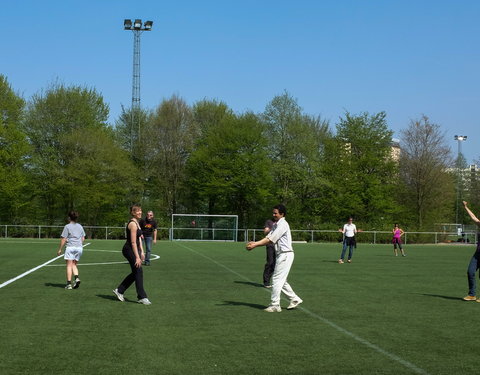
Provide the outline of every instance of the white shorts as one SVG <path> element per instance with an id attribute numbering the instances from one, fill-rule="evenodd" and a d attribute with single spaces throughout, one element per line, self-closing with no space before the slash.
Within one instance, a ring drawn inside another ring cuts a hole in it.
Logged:
<path id="1" fill-rule="evenodd" d="M 64 259 L 67 260 L 74 260 L 79 261 L 83 251 L 83 247 L 79 246 L 81 247 L 76 246 L 70 247 L 67 246 L 65 250 Z"/>

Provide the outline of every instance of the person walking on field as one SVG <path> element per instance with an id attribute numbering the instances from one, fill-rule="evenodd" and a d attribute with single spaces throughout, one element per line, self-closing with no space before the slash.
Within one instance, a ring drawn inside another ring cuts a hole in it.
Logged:
<path id="1" fill-rule="evenodd" d="M 142 230 L 145 246 L 145 259 L 144 263 L 146 266 L 150 266 L 150 258 L 152 246 L 152 242 L 156 245 L 157 237 L 157 224 L 154 218 L 153 211 L 148 211 L 145 219 L 141 219 L 139 223 Z"/>
<path id="2" fill-rule="evenodd" d="M 347 246 L 349 247 L 349 252 L 347 262 L 350 263 L 353 255 L 353 248 L 356 247 L 356 241 L 355 236 L 357 232 L 356 224 L 353 224 L 353 218 L 349 216 L 348 222 L 344 225 L 342 229 L 339 229 L 339 232 L 343 233 L 344 238 L 343 239 L 343 245 L 340 259 L 338 261 L 339 264 L 343 264 Z"/>
<path id="3" fill-rule="evenodd" d="M 286 295 L 290 302 L 288 309 L 294 309 L 304 301 L 293 291 L 287 280 L 288 275 L 294 260 L 294 255 L 290 228 L 288 223 L 285 218 L 286 212 L 286 207 L 280 204 L 273 207 L 273 218 L 276 221 L 272 229 L 265 238 L 257 242 L 253 241 L 248 243 L 246 247 L 249 251 L 259 246 L 264 246 L 270 243 L 275 244 L 276 256 L 275 268 L 273 274 L 272 279 L 271 304 L 263 311 L 270 312 L 281 312 L 280 301 L 281 291 Z"/>
<path id="4" fill-rule="evenodd" d="M 68 214 L 70 222 L 64 228 L 61 235 L 60 246 L 57 252 L 58 257 L 62 254 L 62 248 L 66 245 L 64 258 L 66 262 L 66 275 L 67 283 L 65 287 L 66 290 L 77 289 L 80 285 L 80 279 L 77 264 L 83 252 L 83 243 L 85 239 L 85 233 L 81 224 L 77 223 L 78 217 L 78 212 L 74 211 L 70 211 Z M 72 275 L 75 277 L 75 281 L 72 287 Z"/>
<path id="5" fill-rule="evenodd" d="M 405 233 L 399 226 L 398 224 L 394 224 L 394 227 L 392 231 L 393 233 L 393 237 L 392 241 L 394 248 L 394 252 L 395 256 L 398 256 L 397 245 L 400 250 L 403 257 L 405 257 L 406 256 L 403 249 L 402 244 L 401 236 Z"/>
<path id="6" fill-rule="evenodd" d="M 268 243 L 266 246 L 266 262 L 264 267 L 263 280 L 263 284 L 265 288 L 271 288 L 270 280 L 275 268 L 275 245 L 272 243 Z M 268 235 L 273 228 L 275 221 L 268 219 L 264 226 L 264 235 Z"/>
<path id="7" fill-rule="evenodd" d="M 468 301 L 475 301 L 480 302 L 480 299 L 476 299 L 476 272 L 480 267 L 480 241 L 477 241 L 477 245 L 476 250 L 471 259 L 467 271 L 468 282 L 469 290 L 468 295 L 463 298 L 463 300 Z M 464 207 L 468 214 L 471 218 L 476 224 L 476 225 L 480 227 L 480 221 L 472 211 L 468 208 L 468 204 L 465 200 L 463 202 Z"/>
<path id="8" fill-rule="evenodd" d="M 130 210 L 132 216 L 126 227 L 126 242 L 123 247 L 122 252 L 123 256 L 127 259 L 131 269 L 131 273 L 125 277 L 125 278 L 113 292 L 122 303 L 124 300 L 124 293 L 135 281 L 138 303 L 146 305 L 151 305 L 143 286 L 143 275 L 142 262 L 145 258 L 141 240 L 142 232 L 138 222 L 142 216 L 142 208 L 138 205 L 133 205 Z"/>

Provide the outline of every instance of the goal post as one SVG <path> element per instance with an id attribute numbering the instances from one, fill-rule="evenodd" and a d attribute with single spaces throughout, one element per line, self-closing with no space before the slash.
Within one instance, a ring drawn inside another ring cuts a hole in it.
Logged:
<path id="1" fill-rule="evenodd" d="M 170 240 L 202 241 L 229 241 L 236 242 L 238 234 L 238 215 L 219 215 L 197 214 L 172 214 L 172 220 L 170 232 Z"/>

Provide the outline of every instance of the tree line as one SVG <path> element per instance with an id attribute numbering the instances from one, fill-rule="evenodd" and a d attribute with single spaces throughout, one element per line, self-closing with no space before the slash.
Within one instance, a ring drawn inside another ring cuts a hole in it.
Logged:
<path id="1" fill-rule="evenodd" d="M 162 100 L 155 109 L 124 109 L 113 125 L 108 123 L 109 108 L 101 94 L 93 88 L 55 83 L 26 100 L 15 93 L 5 76 L 0 75 L 0 224 L 62 224 L 69 209 L 76 209 L 81 213 L 81 222 L 90 225 L 123 225 L 131 203 L 141 203 L 144 208 L 153 210 L 160 224 L 168 225 L 171 213 L 238 214 L 240 228 L 259 228 L 271 214 L 271 207 L 281 201 L 287 206 L 289 221 L 293 227 L 308 229 L 335 229 L 351 215 L 363 229 L 387 230 L 397 221 L 410 230 L 431 230 L 435 223 L 454 222 L 457 180 L 452 170 L 454 163 L 445 133 L 425 116 L 410 122 L 400 133 L 400 154 L 395 157 L 392 136 L 385 112 L 352 114 L 347 112 L 334 124 L 320 117 L 307 114 L 292 95 L 286 92 L 274 97 L 261 113 L 246 112 L 236 113 L 223 101 L 203 99 L 190 106 L 178 95 Z M 479 205 L 476 180 L 472 182 L 463 199 L 470 198 L 474 207 Z"/>

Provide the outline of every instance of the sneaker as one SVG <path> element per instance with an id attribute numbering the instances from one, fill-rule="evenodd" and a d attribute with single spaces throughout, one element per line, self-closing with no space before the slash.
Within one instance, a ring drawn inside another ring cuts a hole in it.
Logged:
<path id="1" fill-rule="evenodd" d="M 72 290 L 72 285 L 71 284 L 67 284 L 65 287 L 65 289 L 70 290 Z"/>
<path id="2" fill-rule="evenodd" d="M 473 301 L 477 300 L 476 297 L 477 296 L 472 296 L 468 295 L 462 298 L 464 299 L 462 300 L 467 301 Z"/>
<path id="3" fill-rule="evenodd" d="M 119 301 L 120 300 L 122 302 L 124 302 L 124 298 L 123 294 L 119 293 L 118 290 L 119 289 L 114 289 L 113 292 L 115 294 Z"/>
<path id="4" fill-rule="evenodd" d="M 73 286 L 73 289 L 75 289 L 79 288 L 81 281 L 80 279 L 76 279 Z"/>
<path id="5" fill-rule="evenodd" d="M 152 303 L 150 302 L 148 298 L 144 298 L 137 301 L 137 302 L 141 304 L 147 305 L 151 305 Z"/>
<path id="6" fill-rule="evenodd" d="M 272 286 L 270 285 L 264 285 L 265 288 L 272 288 Z"/>
<path id="7" fill-rule="evenodd" d="M 282 310 L 280 306 L 272 305 L 268 306 L 268 307 L 264 309 L 264 311 L 269 312 L 281 312 Z"/>
<path id="8" fill-rule="evenodd" d="M 344 263 L 343 259 L 339 259 L 338 262 L 339 264 L 343 264 Z"/>
<path id="9" fill-rule="evenodd" d="M 298 299 L 292 300 L 287 308 L 287 310 L 293 309 L 297 307 L 297 306 L 303 302 L 303 300 L 299 298 Z"/>
<path id="10" fill-rule="evenodd" d="M 352 263 L 351 259 L 348 259 L 347 261 L 348 263 Z"/>

